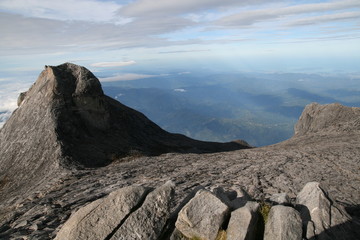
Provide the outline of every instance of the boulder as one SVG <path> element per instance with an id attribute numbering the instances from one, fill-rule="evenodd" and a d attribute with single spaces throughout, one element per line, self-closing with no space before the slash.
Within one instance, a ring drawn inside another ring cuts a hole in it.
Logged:
<path id="1" fill-rule="evenodd" d="M 174 189 L 175 185 L 172 181 L 168 181 L 163 185 L 156 189 L 152 192 L 148 194 L 142 206 L 131 214 L 119 228 L 112 237 L 111 240 L 120 239 L 138 239 L 140 240 L 145 239 L 150 240 L 154 239 L 155 240 L 159 238 L 166 223 L 170 215 L 170 205 L 174 195 Z"/>
<path id="2" fill-rule="evenodd" d="M 95 201 L 81 208 L 68 219 L 58 233 L 55 239 L 58 240 L 70 239 L 74 240 L 99 239 L 104 239 L 109 236 L 112 232 L 128 215 L 135 208 L 140 204 L 141 204 L 146 194 L 146 188 L 139 186 L 131 186 L 129 187 L 125 187 L 111 193 L 106 197 Z"/>
<path id="3" fill-rule="evenodd" d="M 290 199 L 288 195 L 286 194 L 288 193 L 276 193 L 272 195 L 269 200 L 275 204 L 286 205 L 290 204 Z"/>
<path id="4" fill-rule="evenodd" d="M 245 206 L 238 209 L 232 212 L 231 215 L 227 230 L 227 240 L 251 240 L 255 238 L 254 230 L 258 219 L 258 213 L 259 203 L 255 202 L 248 201 Z"/>
<path id="5" fill-rule="evenodd" d="M 217 235 L 219 230 L 227 216 L 229 212 L 229 207 L 225 204 L 211 192 L 204 190 L 200 190 L 193 199 L 192 199 L 183 207 L 179 213 L 177 220 L 175 224 L 177 229 L 184 235 L 189 238 L 197 238 L 210 240 L 214 240 Z"/>
<path id="6" fill-rule="evenodd" d="M 318 239 L 332 239 L 337 237 L 344 237 L 343 231 L 349 233 L 348 229 L 340 229 L 346 227 L 345 223 L 351 220 L 350 216 L 346 212 L 344 209 L 333 200 L 332 200 L 325 189 L 317 182 L 308 182 L 297 196 L 296 202 L 300 211 L 303 223 L 304 229 L 306 229 L 306 236 L 309 240 L 313 235 L 319 235 Z M 343 227 L 340 226 L 343 224 Z"/>
<path id="7" fill-rule="evenodd" d="M 273 206 L 270 210 L 267 222 L 265 226 L 264 240 L 302 240 L 302 223 L 300 215 L 294 208 L 281 205 L 276 205 L 278 206 Z"/>

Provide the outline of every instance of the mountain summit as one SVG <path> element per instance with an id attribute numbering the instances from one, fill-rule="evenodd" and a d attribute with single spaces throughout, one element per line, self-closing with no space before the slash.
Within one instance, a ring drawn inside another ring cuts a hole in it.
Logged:
<path id="1" fill-rule="evenodd" d="M 340 233 L 343 239 L 358 239 L 359 233 L 354 237 L 353 230 L 358 228 L 360 199 L 359 190 L 360 123 L 360 109 L 347 107 L 338 104 L 320 105 L 315 103 L 307 106 L 296 124 L 294 137 L 281 143 L 264 147 L 233 151 L 249 147 L 241 143 L 212 143 L 193 140 L 181 135 L 167 133 L 140 113 L 127 107 L 105 95 L 97 78 L 85 68 L 68 63 L 57 66 L 47 66 L 35 83 L 26 93 L 20 94 L 18 102 L 19 106 L 0 131 L 0 239 L 53 239 L 67 219 L 71 222 L 70 215 L 78 209 L 86 210 L 79 213 L 81 219 L 90 219 L 90 227 L 97 232 L 105 228 L 94 228 L 95 224 L 103 222 L 103 216 L 114 216 L 103 211 L 114 212 L 112 206 L 123 211 L 123 204 L 113 204 L 123 199 L 134 204 L 135 215 L 124 214 L 126 221 L 120 220 L 117 233 L 111 228 L 104 239 L 110 239 L 111 235 L 126 234 L 125 227 L 134 232 L 133 219 L 140 227 L 151 229 L 137 220 L 140 215 L 158 225 L 166 223 L 163 210 L 159 211 L 160 215 L 149 214 L 150 210 L 173 206 L 165 215 L 170 216 L 182 215 L 189 219 L 187 213 L 178 212 L 197 190 L 205 188 L 222 198 L 216 202 L 234 207 L 246 204 L 236 196 L 255 199 L 261 202 L 292 201 L 298 194 L 305 196 L 314 189 L 319 193 L 308 201 L 300 196 L 298 204 L 309 205 L 309 209 L 304 208 L 303 224 L 307 227 L 306 236 L 318 235 L 306 239 L 337 239 L 334 234 Z M 158 187 L 166 180 L 173 180 L 160 191 L 155 190 L 148 194 L 148 187 Z M 175 227 L 187 232 L 173 218 L 166 229 L 171 232 Z M 318 182 L 308 191 L 300 191 L 307 182 Z M 117 197 L 115 190 L 135 184 Z M 320 184 L 328 189 L 328 193 L 318 191 Z M 318 204 L 326 207 L 327 211 L 316 211 Z M 339 211 L 331 206 L 340 205 L 346 209 Z M 100 204 L 109 201 L 110 208 Z M 193 209 L 205 209 L 202 204 Z M 69 239 L 63 237 L 59 231 L 58 239 Z M 328 194 L 335 197 L 331 201 L 327 198 Z M 132 196 L 129 189 L 137 189 Z M 206 201 L 214 198 L 206 194 Z M 90 210 L 95 218 L 88 218 Z M 177 190 L 173 197 L 174 183 Z M 303 229 L 300 221 L 297 229 Z M 62 231 L 67 232 L 66 223 Z M 133 200 L 138 197 L 139 205 Z M 333 219 L 343 219 L 339 223 Z M 342 233 L 351 234 L 350 238 Z M 109 198 L 100 198 L 109 194 Z M 208 216 L 201 213 L 201 217 Z"/>
<path id="2" fill-rule="evenodd" d="M 88 69 L 71 63 L 67 63 L 57 66 L 46 66 L 34 84 L 27 92 L 20 94 L 18 101 L 18 107 L 0 131 L 0 177 L 16 185 L 31 179 L 41 178 L 59 168 L 67 169 L 105 166 L 113 161 L 129 155 L 157 155 L 168 152 L 199 153 L 225 151 L 248 148 L 247 145 L 233 142 L 229 143 L 217 143 L 197 141 L 178 134 L 173 134 L 166 132 L 139 112 L 127 107 L 104 94 L 99 81 Z"/>

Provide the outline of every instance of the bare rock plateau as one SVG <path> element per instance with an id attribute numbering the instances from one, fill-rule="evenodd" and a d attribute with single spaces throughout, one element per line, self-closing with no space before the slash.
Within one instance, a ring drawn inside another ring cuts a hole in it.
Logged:
<path id="1" fill-rule="evenodd" d="M 314 103 L 306 106 L 295 128 L 295 135 L 290 139 L 274 145 L 254 149 L 241 140 L 228 143 L 202 142 L 177 134 L 168 133 L 140 113 L 105 95 L 97 78 L 86 68 L 69 63 L 56 66 L 46 66 L 33 86 L 25 93 L 19 94 L 18 107 L 0 130 L 0 239 L 174 239 L 312 239 L 360 239 L 360 108 L 348 107 L 337 104 L 321 105 Z"/>

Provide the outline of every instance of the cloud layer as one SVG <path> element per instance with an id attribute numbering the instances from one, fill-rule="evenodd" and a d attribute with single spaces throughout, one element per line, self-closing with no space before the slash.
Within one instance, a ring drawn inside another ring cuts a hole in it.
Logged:
<path id="1" fill-rule="evenodd" d="M 91 64 L 92 67 L 99 67 L 103 68 L 110 67 L 120 67 L 132 65 L 137 63 L 136 62 L 132 60 L 130 61 L 114 62 L 100 62 Z"/>
<path id="2" fill-rule="evenodd" d="M 124 74 L 120 74 L 110 77 L 102 78 L 98 79 L 102 82 L 107 82 L 124 81 L 129 81 L 141 79 L 150 78 L 159 76 L 160 75 L 156 75 L 140 74 L 130 73 L 126 73 Z"/>
<path id="3" fill-rule="evenodd" d="M 328 32 L 326 37 L 336 37 L 336 31 L 343 29 L 344 25 L 359 28 L 360 15 L 359 17 L 360 4 L 359 0 L 327 1 L 319 3 L 306 3 L 287 1 L 276 1 L 254 0 L 241 1 L 235 0 L 194 0 L 148 0 L 126 1 L 70 0 L 57 1 L 35 0 L 24 1 L 18 0 L 2 0 L 0 4 L 0 22 L 2 33 L 0 40 L 0 52 L 6 55 L 46 52 L 64 52 L 115 49 L 170 46 L 196 44 L 214 44 L 213 40 L 222 40 L 226 44 L 233 40 L 233 35 L 237 35 L 244 39 L 263 41 L 265 34 L 271 42 L 273 34 L 283 33 L 284 28 L 288 28 L 288 34 L 283 38 L 294 38 L 295 32 L 306 27 L 318 28 L 324 26 L 333 28 L 332 33 Z M 347 33 L 359 37 L 359 32 L 353 30 Z M 231 29 L 232 35 L 226 30 Z M 300 38 L 308 37 L 305 35 Z"/>

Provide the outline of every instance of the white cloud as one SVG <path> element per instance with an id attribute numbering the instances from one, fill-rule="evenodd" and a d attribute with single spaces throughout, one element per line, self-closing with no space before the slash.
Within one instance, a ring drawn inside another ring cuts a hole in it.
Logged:
<path id="1" fill-rule="evenodd" d="M 20 93 L 25 91 L 29 88 L 28 83 L 25 83 L 15 82 L 14 79 L 7 79 L 7 81 L 1 82 L 0 83 L 0 127 L 4 124 L 6 120 L 10 117 L 12 113 L 17 107 L 17 98 Z"/>
<path id="2" fill-rule="evenodd" d="M 284 26 L 292 27 L 296 26 L 309 25 L 314 25 L 312 24 L 331 22 L 344 20 L 360 18 L 360 12 L 344 12 L 346 13 L 326 14 L 326 15 L 303 18 L 298 20 L 291 21 Z"/>
<path id="3" fill-rule="evenodd" d="M 321 3 L 305 4 L 301 4 L 293 6 L 268 8 L 238 12 L 238 13 L 223 17 L 215 22 L 216 25 L 227 27 L 235 27 L 251 25 L 255 23 L 260 22 L 278 19 L 287 16 L 302 14 L 323 13 L 329 11 L 348 9 L 360 7 L 360 1 L 354 0 L 350 0 L 346 1 L 338 1 Z"/>
<path id="4" fill-rule="evenodd" d="M 209 49 L 194 49 L 192 50 L 182 50 L 166 51 L 162 51 L 158 53 L 161 54 L 172 54 L 176 53 L 174 54 L 181 53 L 187 53 L 202 52 L 208 52 L 211 50 Z"/>
<path id="5" fill-rule="evenodd" d="M 128 81 L 142 79 L 155 77 L 160 76 L 162 75 L 153 75 L 141 74 L 131 73 L 127 73 L 125 74 L 120 74 L 110 77 L 103 78 L 99 78 L 100 81 L 103 82 L 107 82 L 124 81 Z"/>
<path id="6" fill-rule="evenodd" d="M 12 14 L 0 12 L 0 24 L 2 37 L 0 39 L 0 51 L 5 55 L 28 54 L 36 53 L 65 52 L 63 51 L 77 52 L 95 50 L 99 49 L 104 50 L 134 47 L 149 47 L 182 44 L 178 42 L 170 42 L 163 38 L 155 37 L 158 35 L 182 29 L 192 24 L 191 20 L 175 17 L 170 17 L 165 20 L 157 19 L 139 19 L 124 25 L 119 25 L 108 23 L 99 23 L 76 21 L 68 22 L 30 17 L 30 18 Z"/>
<path id="7" fill-rule="evenodd" d="M 59 1 L 37 0 L 0 0 L 0 58 L 4 63 L 10 58 L 19 64 L 18 58 L 24 58 L 25 54 L 32 57 L 34 62 L 45 64 L 77 58 L 90 58 L 86 63 L 98 64 L 94 67 L 122 67 L 122 63 L 95 62 L 111 60 L 116 53 L 124 59 L 140 59 L 142 64 L 144 59 L 165 59 L 166 55 L 160 56 L 159 53 L 172 54 L 173 59 L 180 53 L 189 53 L 197 56 L 214 55 L 224 50 L 229 51 L 234 46 L 243 46 L 247 49 L 255 49 L 263 43 L 278 43 L 304 41 L 338 39 L 341 30 L 342 39 L 359 38 L 358 25 L 359 0 L 337 0 L 308 4 L 312 1 L 226 0 L 116 0 L 67 0 Z M 318 23 L 329 23 L 320 30 Z M 15 64 L 8 64 L 10 69 Z M 239 55 L 240 51 L 233 54 Z M 199 49 L 199 55 L 195 52 Z M 156 48 L 153 52 L 151 48 Z"/>
<path id="8" fill-rule="evenodd" d="M 215 8 L 221 8 L 237 6 L 251 5 L 255 5 L 261 3 L 265 3 L 272 2 L 269 0 L 241 0 L 243 1 L 235 0 L 195 0 L 197 1 L 191 0 L 139 0 L 131 3 L 118 10 L 121 16 L 135 17 L 154 16 L 158 16 L 178 14 L 187 14 L 193 12 L 204 10 L 207 10 Z"/>
<path id="9" fill-rule="evenodd" d="M 187 90 L 180 88 L 176 89 L 173 90 L 176 92 L 186 92 Z"/>
<path id="10" fill-rule="evenodd" d="M 59 1 L 39 0 L 32 0 L 28 1 L 20 0 L 2 0 L 0 3 L 0 9 L 10 12 L 20 14 L 24 16 L 60 20 L 76 20 L 100 22 L 109 21 L 113 20 L 116 12 L 122 6 L 112 1 L 81 0 L 63 0 Z"/>
<path id="11" fill-rule="evenodd" d="M 132 60 L 130 61 L 114 62 L 100 62 L 91 64 L 92 67 L 100 67 L 104 68 L 109 67 L 120 67 L 132 65 L 137 63 L 136 62 Z"/>
<path id="12" fill-rule="evenodd" d="M 178 75 L 182 75 L 191 74 L 191 72 L 186 71 L 184 72 L 179 72 Z"/>

